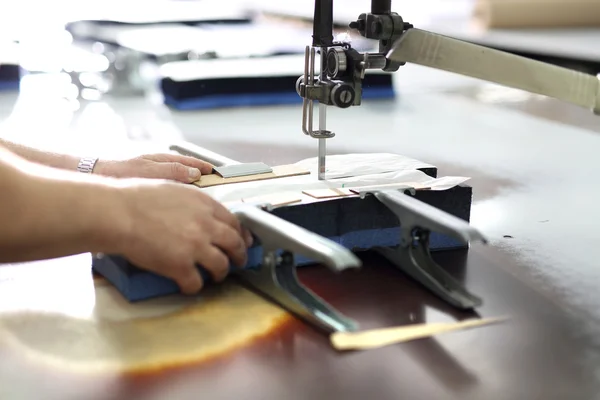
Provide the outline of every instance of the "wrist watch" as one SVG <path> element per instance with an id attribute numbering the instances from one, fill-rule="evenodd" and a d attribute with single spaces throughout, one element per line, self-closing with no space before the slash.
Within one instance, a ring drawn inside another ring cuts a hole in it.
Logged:
<path id="1" fill-rule="evenodd" d="M 84 173 L 92 173 L 98 158 L 91 158 L 83 157 L 85 158 L 81 158 L 77 167 L 77 171 Z"/>

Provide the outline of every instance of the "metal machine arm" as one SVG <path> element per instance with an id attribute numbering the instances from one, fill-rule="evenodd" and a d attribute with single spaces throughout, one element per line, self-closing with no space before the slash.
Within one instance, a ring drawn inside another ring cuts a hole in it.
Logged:
<path id="1" fill-rule="evenodd" d="M 335 42 L 332 35 L 333 27 L 332 17 L 333 1 L 315 0 L 315 9 L 312 50 L 308 46 L 306 52 L 318 50 L 321 56 L 321 70 L 319 78 L 308 79 L 314 64 L 314 58 L 306 57 L 307 71 L 297 82 L 296 89 L 300 96 L 311 101 L 343 108 L 361 104 L 362 83 L 366 70 L 373 69 L 394 72 L 408 62 L 476 78 L 554 98 L 591 109 L 596 113 L 600 112 L 600 81 L 595 76 L 466 42 L 415 28 L 396 13 L 391 11 L 391 0 L 371 0 L 371 13 L 360 14 L 357 20 L 350 23 L 349 27 L 358 31 L 363 37 L 379 41 L 378 53 L 360 53 L 345 42 Z"/>
<path id="2" fill-rule="evenodd" d="M 395 40 L 412 25 L 405 24 L 399 15 L 391 12 L 391 0 L 372 0 L 372 13 L 363 13 L 350 26 L 368 38 L 379 40 L 379 52 L 362 54 L 351 47 L 350 43 L 333 41 L 333 0 L 315 0 L 312 46 L 306 46 L 304 73 L 296 82 L 296 91 L 303 99 L 302 127 L 303 133 L 319 140 L 318 175 L 320 180 L 325 178 L 326 139 L 333 138 L 336 134 L 326 129 L 326 106 L 333 106 L 344 108 L 361 104 L 362 94 L 362 83 L 367 69 L 381 69 L 385 71 L 395 71 L 404 63 L 385 58 Z M 313 130 L 313 104 L 316 100 L 319 104 L 319 130 Z M 317 51 L 320 55 L 319 70 L 315 72 L 316 56 Z"/>

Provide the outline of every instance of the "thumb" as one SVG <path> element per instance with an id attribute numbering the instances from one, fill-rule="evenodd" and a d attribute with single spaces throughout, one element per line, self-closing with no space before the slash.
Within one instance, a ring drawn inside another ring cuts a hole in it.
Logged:
<path id="1" fill-rule="evenodd" d="M 158 179 L 164 179 L 177 181 L 185 183 L 191 183 L 200 179 L 201 173 L 198 168 L 189 167 L 177 162 L 169 162 L 165 163 L 155 163 L 152 169 L 152 175 Z"/>

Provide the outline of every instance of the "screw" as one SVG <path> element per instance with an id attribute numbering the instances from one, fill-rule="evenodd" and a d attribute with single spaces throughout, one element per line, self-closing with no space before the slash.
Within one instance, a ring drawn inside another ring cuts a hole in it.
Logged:
<path id="1" fill-rule="evenodd" d="M 365 28 L 365 21 L 360 19 L 356 21 L 352 21 L 349 25 L 350 28 L 352 29 L 356 29 L 360 31 L 364 30 Z"/>
<path id="2" fill-rule="evenodd" d="M 346 90 L 345 90 L 340 93 L 340 100 L 344 103 L 349 103 L 351 100 L 351 95 L 350 91 Z"/>

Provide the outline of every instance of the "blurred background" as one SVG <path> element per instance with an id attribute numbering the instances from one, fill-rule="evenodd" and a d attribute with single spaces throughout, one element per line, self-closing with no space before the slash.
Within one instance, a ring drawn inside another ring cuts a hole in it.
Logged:
<path id="1" fill-rule="evenodd" d="M 134 141 L 149 148 L 183 138 L 196 142 L 206 141 L 224 149 L 220 141 L 206 131 L 206 123 L 214 128 L 225 121 L 225 112 L 257 110 L 268 107 L 273 123 L 299 127 L 301 98 L 295 92 L 295 80 L 303 73 L 303 50 L 311 41 L 314 0 L 121 0 L 117 1 L 71 0 L 2 0 L 0 11 L 0 135 L 39 146 L 53 146 L 63 151 L 117 151 L 123 141 Z M 396 0 L 391 8 L 414 26 L 594 74 L 600 73 L 600 0 Z M 477 88 L 473 95 L 487 101 L 511 102 L 533 97 L 523 93 L 507 91 L 469 79 L 412 65 L 392 74 L 371 74 L 367 79 L 365 102 L 398 102 L 405 93 Z M 358 36 L 347 27 L 361 13 L 371 11 L 368 0 L 338 0 L 333 2 L 337 37 L 347 39 L 360 50 L 375 50 L 378 44 Z M 226 129 L 215 129 L 222 136 Z"/>

